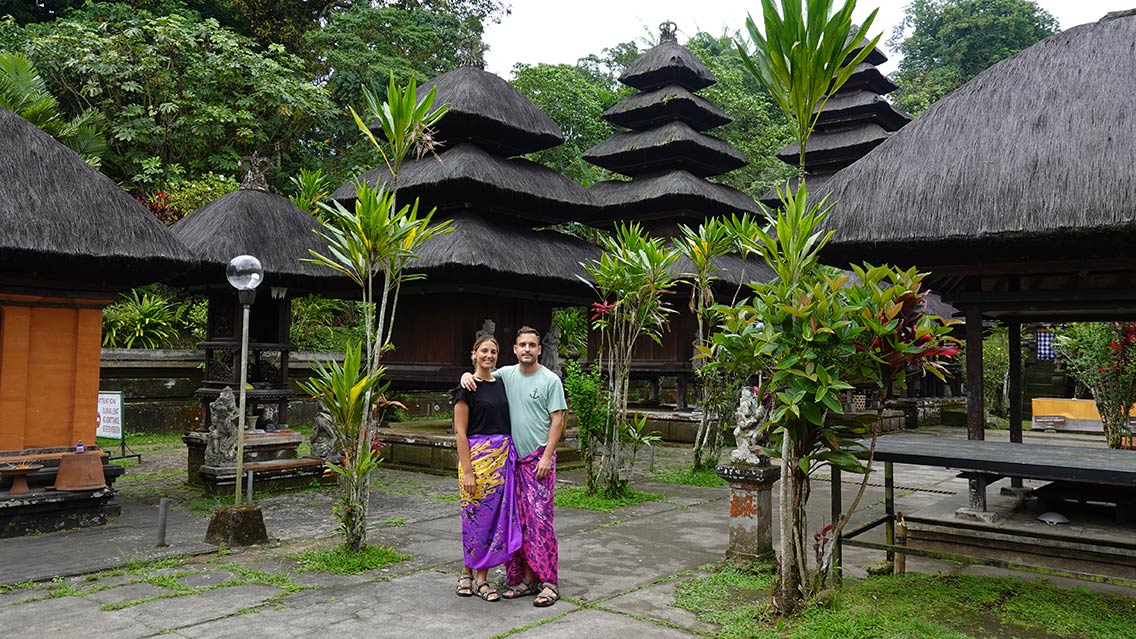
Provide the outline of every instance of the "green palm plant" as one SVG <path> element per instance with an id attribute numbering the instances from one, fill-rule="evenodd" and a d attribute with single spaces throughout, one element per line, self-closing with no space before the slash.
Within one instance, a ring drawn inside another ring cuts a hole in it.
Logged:
<path id="1" fill-rule="evenodd" d="M 781 0 L 783 15 L 778 12 L 775 0 L 762 0 L 764 35 L 758 29 L 752 17 L 747 16 L 746 27 L 756 49 L 752 54 L 742 42 L 735 43 L 746 70 L 765 87 L 788 119 L 800 148 L 802 176 L 806 143 L 828 98 L 840 88 L 854 72 L 856 65 L 865 60 L 883 35 L 879 34 L 857 53 L 858 45 L 865 40 L 878 11 L 874 9 L 858 28 L 853 29 L 852 17 L 856 4 L 855 0 L 849 0 L 833 13 L 834 0 L 788 0 Z"/>
<path id="2" fill-rule="evenodd" d="M 109 348 L 142 348 L 151 349 L 172 347 L 178 341 L 179 327 L 186 307 L 169 298 L 156 294 L 135 289 L 103 310 L 103 346 Z"/>
<path id="3" fill-rule="evenodd" d="M 319 203 L 327 198 L 330 193 L 330 181 L 327 175 L 320 169 L 310 170 L 303 167 L 297 176 L 291 176 L 289 179 L 296 192 L 288 198 L 299 208 L 320 219 L 323 211 Z"/>
<path id="4" fill-rule="evenodd" d="M 679 225 L 679 235 L 672 240 L 673 248 L 690 262 L 689 270 L 681 274 L 682 281 L 691 287 L 688 308 L 696 319 L 695 349 L 707 345 L 708 331 L 713 325 L 715 299 L 713 293 L 714 282 L 718 280 L 715 260 L 734 250 L 735 242 L 728 226 L 719 218 L 711 218 L 694 229 L 685 225 Z M 705 464 L 712 465 L 716 464 L 720 446 L 721 429 L 711 427 L 720 423 L 719 415 L 707 402 L 708 397 L 714 394 L 707 383 L 714 380 L 703 375 L 698 369 L 703 382 L 699 388 L 700 422 L 693 446 L 694 457 L 693 466 L 695 470 L 701 470 Z"/>
<path id="5" fill-rule="evenodd" d="M 108 123 L 101 113 L 92 110 L 86 111 L 70 120 L 65 119 L 57 100 L 48 90 L 46 83 L 26 57 L 12 52 L 0 52 L 0 106 L 16 113 L 76 152 L 92 167 L 98 168 L 107 147 L 105 132 Z"/>
<path id="6" fill-rule="evenodd" d="M 612 496 L 621 496 L 626 492 L 627 482 L 620 473 L 623 463 L 622 436 L 629 428 L 628 389 L 633 350 L 637 340 L 644 336 L 658 343 L 672 309 L 663 302 L 663 295 L 670 293 L 677 278 L 670 270 L 680 254 L 658 238 L 652 238 L 636 223 L 618 225 L 614 234 L 601 239 L 602 254 L 599 259 L 581 265 L 592 278 L 589 284 L 603 301 L 594 305 L 593 326 L 601 331 L 601 359 L 608 376 L 609 397 L 614 418 L 610 423 L 601 443 L 607 450 L 599 471 L 606 482 L 605 492 Z"/>
<path id="7" fill-rule="evenodd" d="M 391 404 L 384 399 L 382 355 L 393 348 L 392 338 L 401 284 L 425 276 L 406 272 L 426 241 L 453 230 L 450 222 L 432 223 L 433 209 L 422 215 L 417 198 L 412 204 L 398 207 L 395 183 L 400 165 L 411 151 L 427 149 L 421 139 L 430 137 L 430 127 L 445 111 L 445 105 L 433 111 L 434 90 L 418 101 L 413 81 L 405 89 L 396 86 L 392 77 L 385 102 L 368 92 L 368 117 L 380 122 L 388 146 L 380 143 L 357 112 L 350 111 L 364 136 L 373 144 L 392 175 L 390 183 L 371 186 L 360 180 L 355 186 L 355 204 L 350 210 L 339 203 L 318 203 L 324 214 L 324 229 L 315 231 L 328 244 L 325 252 L 312 251 L 307 261 L 327 267 L 350 279 L 361 288 L 365 342 L 349 346 L 360 354 L 352 367 L 317 369 L 317 376 L 327 380 L 326 387 L 350 387 L 352 394 L 324 392 L 320 399 L 342 446 L 343 460 L 336 471 L 344 494 L 339 509 L 348 549 L 361 550 L 366 544 L 366 513 L 369 490 L 367 478 L 379 461 L 371 451 L 383 408 Z M 307 389 L 315 395 L 320 388 Z M 362 402 L 357 412 L 354 403 Z"/>

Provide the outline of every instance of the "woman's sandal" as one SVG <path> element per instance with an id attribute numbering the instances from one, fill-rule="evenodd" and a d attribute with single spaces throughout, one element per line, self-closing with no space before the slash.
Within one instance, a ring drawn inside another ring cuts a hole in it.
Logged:
<path id="1" fill-rule="evenodd" d="M 506 586 L 501 595 L 506 600 L 517 599 L 522 597 L 535 595 L 538 590 L 532 582 L 525 580 L 518 584 Z"/>
<path id="2" fill-rule="evenodd" d="M 459 577 L 456 589 L 456 595 L 462 597 L 471 597 L 474 593 L 472 585 L 472 575 L 464 575 L 459 576 Z"/>
<path id="3" fill-rule="evenodd" d="M 551 606 L 559 600 L 560 596 L 557 584 L 545 583 L 541 585 L 540 592 L 535 598 L 533 603 L 534 607 L 547 607 Z M 550 590 L 552 595 L 544 594 L 544 590 Z"/>
<path id="4" fill-rule="evenodd" d="M 483 581 L 475 583 L 475 594 L 487 602 L 498 602 L 501 598 L 497 590 L 492 587 L 488 581 Z"/>

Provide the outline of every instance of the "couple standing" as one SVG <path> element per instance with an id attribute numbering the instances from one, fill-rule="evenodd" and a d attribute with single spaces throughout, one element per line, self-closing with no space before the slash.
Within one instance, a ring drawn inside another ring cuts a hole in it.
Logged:
<path id="1" fill-rule="evenodd" d="M 556 447 L 563 432 L 567 406 L 560 377 L 538 363 L 541 352 L 540 334 L 526 325 L 517 331 L 513 351 L 519 364 L 496 369 L 499 344 L 489 335 L 476 340 L 471 355 L 476 372 L 462 374 L 461 385 L 454 393 L 454 424 L 459 462 L 458 472 L 461 490 L 463 557 L 464 567 L 456 589 L 459 596 L 477 595 L 490 602 L 535 595 L 533 606 L 549 607 L 558 600 L 558 548 L 553 523 Z M 500 594 L 488 581 L 488 569 L 504 563 L 506 567 L 506 588 Z"/>

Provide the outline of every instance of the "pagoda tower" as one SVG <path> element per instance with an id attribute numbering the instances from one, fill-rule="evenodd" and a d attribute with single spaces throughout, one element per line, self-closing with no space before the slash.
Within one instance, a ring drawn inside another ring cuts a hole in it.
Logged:
<path id="1" fill-rule="evenodd" d="M 883 96 L 897 89 L 896 85 L 879 71 L 878 66 L 888 59 L 878 48 L 874 48 L 841 89 L 830 97 L 820 114 L 814 133 L 810 138 L 806 149 L 805 168 L 810 191 L 820 186 L 838 171 L 861 158 L 913 119 L 890 104 Z M 799 145 L 795 141 L 779 151 L 777 157 L 791 166 L 798 166 L 800 154 Z M 777 206 L 779 201 L 775 188 L 761 198 L 763 203 L 770 206 Z"/>
<path id="2" fill-rule="evenodd" d="M 654 236 L 673 237 L 679 224 L 696 227 L 708 218 L 735 213 L 757 213 L 758 205 L 746 193 L 707 179 L 745 166 L 749 160 L 744 154 L 725 141 L 704 132 L 731 122 L 730 116 L 696 92 L 717 82 L 712 73 L 693 53 L 677 42 L 674 23 L 660 24 L 660 43 L 632 62 L 618 80 L 638 92 L 607 110 L 602 117 L 614 125 L 627 129 L 584 152 L 586 161 L 632 178 L 628 181 L 613 180 L 597 183 L 588 189 L 597 208 L 584 222 L 594 226 L 609 226 L 617 222 L 636 221 Z M 669 331 L 663 334 L 661 344 L 645 339 L 636 344 L 632 369 L 633 377 L 650 380 L 653 391 L 660 377 L 675 377 L 677 407 L 686 408 L 686 390 L 693 377 L 692 359 L 698 324 L 685 303 L 691 293 L 687 287 L 675 294 Z M 719 297 L 725 302 L 746 282 L 772 276 L 759 260 L 744 261 L 734 255 L 718 259 Z M 678 270 L 690 268 L 679 263 Z"/>
<path id="3" fill-rule="evenodd" d="M 632 178 L 628 181 L 615 180 L 596 183 L 589 190 L 596 205 L 594 216 L 585 221 L 596 226 L 622 221 L 638 221 L 654 234 L 672 236 L 678 223 L 698 224 L 708 217 L 738 212 L 757 212 L 754 199 L 731 187 L 711 182 L 706 179 L 745 166 L 747 157 L 728 143 L 704 132 L 732 121 L 722 110 L 695 93 L 717 82 L 710 71 L 693 53 L 678 43 L 673 22 L 661 24 L 660 43 L 632 62 L 618 80 L 638 92 L 607 110 L 602 117 L 610 123 L 628 129 L 585 151 L 584 160 Z"/>
<path id="4" fill-rule="evenodd" d="M 421 211 L 436 208 L 435 221 L 451 219 L 454 231 L 427 241 L 411 269 L 428 277 L 402 285 L 392 341 L 397 349 L 384 358 L 389 380 L 406 389 L 450 388 L 470 365 L 469 353 L 476 334 L 483 331 L 494 333 L 502 346 L 499 365 L 514 363 L 510 346 L 519 327 L 530 324 L 544 335 L 546 358 L 555 355 L 549 335 L 554 307 L 585 305 L 593 301 L 594 293 L 579 277 L 587 277 L 580 263 L 600 256 L 596 246 L 557 231 L 536 229 L 588 216 L 592 208 L 588 193 L 574 181 L 544 166 L 516 156 L 557 146 L 565 140 L 557 124 L 504 80 L 475 66 L 465 66 L 441 75 L 419 88 L 419 98 L 436 87 L 436 105 L 449 104 L 433 135 L 441 150 L 403 164 L 399 172 L 397 187 L 401 204 L 419 198 Z M 354 200 L 353 182 L 336 189 L 331 198 L 349 207 Z M 385 165 L 361 176 L 369 184 L 390 183 Z M 552 368 L 556 362 L 542 358 Z"/>

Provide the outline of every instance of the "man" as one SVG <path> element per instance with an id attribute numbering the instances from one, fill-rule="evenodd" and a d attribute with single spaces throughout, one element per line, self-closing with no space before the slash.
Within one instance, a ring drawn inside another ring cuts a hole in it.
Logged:
<path id="1" fill-rule="evenodd" d="M 567 405 L 561 379 L 539 363 L 542 348 L 539 332 L 526 325 L 517 331 L 513 349 L 519 364 L 500 368 L 492 374 L 503 381 L 508 400 L 513 439 L 518 459 L 515 474 L 517 505 L 522 531 L 522 545 L 507 565 L 506 590 L 501 594 L 507 600 L 535 594 L 534 607 L 549 607 L 559 599 L 558 582 L 558 544 L 553 524 L 556 448 L 564 428 Z M 464 373 L 460 384 L 470 391 L 477 387 L 473 374 Z"/>

